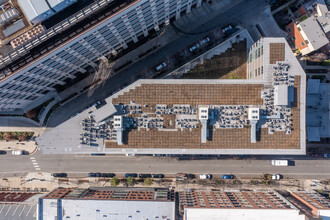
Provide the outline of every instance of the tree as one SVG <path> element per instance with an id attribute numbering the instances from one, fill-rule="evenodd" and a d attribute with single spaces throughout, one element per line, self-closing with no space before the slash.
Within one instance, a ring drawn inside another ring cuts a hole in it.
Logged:
<path id="1" fill-rule="evenodd" d="M 15 140 L 15 136 L 10 132 L 6 132 L 4 136 L 4 140 L 8 141 L 12 141 Z"/>
<path id="2" fill-rule="evenodd" d="M 37 117 L 37 113 L 36 110 L 32 109 L 33 110 L 30 110 L 26 112 L 26 116 L 31 119 L 36 118 Z"/>
<path id="3" fill-rule="evenodd" d="M 18 135 L 17 138 L 19 141 L 26 141 L 27 137 L 27 134 L 26 133 L 22 133 Z"/>
<path id="4" fill-rule="evenodd" d="M 113 177 L 110 181 L 112 187 L 116 187 L 120 182 L 120 181 L 117 177 Z"/>
<path id="5" fill-rule="evenodd" d="M 153 180 L 152 179 L 148 177 L 149 178 L 144 179 L 144 185 L 149 186 L 153 184 Z"/>
<path id="6" fill-rule="evenodd" d="M 130 177 L 127 178 L 127 183 L 131 186 L 133 186 L 134 185 L 136 181 L 135 178 L 130 176 Z"/>

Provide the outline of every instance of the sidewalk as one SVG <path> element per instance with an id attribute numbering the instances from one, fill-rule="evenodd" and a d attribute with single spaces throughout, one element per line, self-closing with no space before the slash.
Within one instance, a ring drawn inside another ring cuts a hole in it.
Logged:
<path id="1" fill-rule="evenodd" d="M 11 151 L 14 150 L 19 150 L 24 151 L 29 153 L 29 155 L 33 155 L 38 150 L 38 146 L 35 143 L 35 141 L 24 141 L 26 142 L 12 141 L 8 142 L 4 141 L 0 141 L 0 150 L 8 151 L 7 152 L 7 154 L 11 154 Z"/>
<path id="2" fill-rule="evenodd" d="M 320 184 L 317 186 L 311 186 L 312 180 L 308 179 L 302 180 L 287 179 L 281 180 L 269 185 L 262 183 L 263 180 L 259 178 L 226 180 L 219 179 L 205 180 L 196 179 L 189 181 L 176 181 L 175 178 L 167 178 L 162 180 L 153 179 L 153 183 L 150 187 L 165 187 L 174 189 L 177 191 L 182 191 L 186 189 L 210 189 L 208 190 L 217 189 L 249 189 L 253 190 L 257 189 L 266 190 L 272 189 L 279 190 L 283 189 L 298 190 L 311 190 L 316 189 L 329 190 L 329 185 Z M 34 173 L 29 173 L 25 176 L 21 175 L 14 177 L 0 178 L 0 188 L 11 191 L 12 190 L 19 190 L 23 191 L 28 190 L 35 190 L 41 192 L 51 191 L 52 190 L 59 187 L 63 187 L 67 188 L 72 187 L 86 188 L 91 187 L 111 187 L 110 178 L 53 178 L 50 173 L 36 172 Z M 137 183 L 132 187 L 149 187 L 141 183 Z M 257 185 L 251 184 L 251 180 L 258 183 Z M 117 187 L 123 187 L 124 183 L 120 183 Z"/>

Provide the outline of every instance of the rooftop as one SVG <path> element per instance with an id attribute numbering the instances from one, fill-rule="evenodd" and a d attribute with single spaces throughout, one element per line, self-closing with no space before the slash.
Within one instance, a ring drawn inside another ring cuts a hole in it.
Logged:
<path id="1" fill-rule="evenodd" d="M 95 188 L 83 189 L 78 188 L 72 189 L 67 189 L 71 192 L 69 193 L 64 189 L 56 189 L 42 199 L 40 208 L 43 212 L 42 214 L 45 219 L 54 219 L 59 212 L 63 213 L 63 219 L 74 219 L 78 218 L 85 219 L 97 219 L 101 217 L 104 219 L 120 220 L 125 219 L 158 219 L 175 220 L 175 208 L 174 193 L 166 188 L 124 188 L 118 187 L 114 188 L 110 187 L 104 187 L 100 188 L 94 187 Z M 61 203 L 59 206 L 58 199 L 61 198 Z M 59 192 L 62 196 L 56 196 Z"/>
<path id="2" fill-rule="evenodd" d="M 318 209 L 318 210 L 323 209 L 330 210 L 330 200 L 324 197 L 318 193 L 313 191 L 294 191 L 290 193 L 293 196 L 301 201 L 302 201 L 310 207 Z"/>
<path id="3" fill-rule="evenodd" d="M 269 219 L 273 220 L 282 219 L 301 220 L 305 219 L 305 215 L 300 215 L 299 210 L 277 192 L 273 191 L 241 191 L 237 190 L 219 191 L 213 190 L 215 191 L 203 191 L 181 192 L 179 194 L 179 199 L 180 211 L 185 214 L 183 220 L 212 219 L 224 219 L 222 220 L 237 219 L 245 220 L 254 219 L 258 220 Z"/>
<path id="4" fill-rule="evenodd" d="M 92 107 L 68 121 L 46 133 L 36 140 L 44 153 L 88 153 L 93 152 L 116 153 L 136 153 L 153 154 L 157 152 L 166 152 L 166 154 L 303 154 L 305 150 L 305 134 L 304 127 L 299 126 L 305 121 L 304 111 L 300 111 L 301 107 L 305 108 L 305 82 L 302 68 L 292 54 L 287 44 L 277 40 L 271 48 L 269 57 L 274 60 L 284 60 L 273 64 L 268 63 L 264 68 L 267 75 L 264 79 L 254 80 L 139 80 L 105 100 L 106 104 L 98 109 Z M 275 97 L 282 94 L 274 91 L 282 86 L 289 90 L 283 94 L 289 97 L 282 98 L 276 103 Z M 258 108 L 260 116 L 255 120 L 248 117 L 248 113 L 251 108 Z M 115 115 L 123 116 L 122 123 L 118 127 L 115 122 Z M 208 110 L 204 121 L 199 115 L 201 109 Z M 253 120 L 254 128 L 252 133 L 251 126 Z"/>
<path id="5" fill-rule="evenodd" d="M 0 219 L 3 220 L 37 220 L 38 200 L 42 195 L 42 194 L 31 193 L 1 192 L 0 195 Z"/>
<path id="6" fill-rule="evenodd" d="M 307 38 L 305 39 L 309 41 L 309 43 L 313 45 L 314 50 L 316 50 L 320 48 L 329 42 L 326 35 L 320 25 L 317 19 L 312 16 L 301 22 L 299 24 L 302 28 L 303 31 Z"/>
<path id="7" fill-rule="evenodd" d="M 93 3 L 76 13 L 43 32 L 35 36 L 17 47 L 11 52 L 0 57 L 0 71 L 2 74 L 0 80 L 9 76 L 43 58 L 53 52 L 62 49 L 62 47 L 74 39 L 96 27 L 106 20 L 111 18 L 137 0 L 119 0 L 115 1 L 111 0 L 105 0 L 98 3 Z M 93 14 L 93 16 L 89 15 Z"/>
<path id="8" fill-rule="evenodd" d="M 106 187 L 91 187 L 87 189 L 77 188 L 58 188 L 52 191 L 42 198 L 45 199 L 69 199 L 92 200 L 132 200 L 139 201 L 137 200 L 150 201 L 174 201 L 174 194 L 166 188 L 144 188 L 142 187 L 138 188 Z"/>

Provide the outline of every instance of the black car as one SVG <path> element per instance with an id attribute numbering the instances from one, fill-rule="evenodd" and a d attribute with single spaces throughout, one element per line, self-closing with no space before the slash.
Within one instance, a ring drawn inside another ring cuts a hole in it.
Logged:
<path id="1" fill-rule="evenodd" d="M 135 173 L 126 173 L 125 176 L 126 178 L 131 177 L 132 177 L 136 178 L 137 176 L 137 174 Z"/>
<path id="2" fill-rule="evenodd" d="M 194 179 L 195 177 L 195 175 L 193 174 L 185 174 L 185 177 L 188 179 Z"/>
<path id="3" fill-rule="evenodd" d="M 3 150 L 0 150 L 0 154 L 7 154 L 7 152 Z"/>
<path id="4" fill-rule="evenodd" d="M 101 173 L 97 173 L 99 172 L 95 173 L 90 173 L 89 172 L 88 177 L 101 177 Z"/>
<path id="5" fill-rule="evenodd" d="M 113 178 L 111 177 L 117 176 L 113 173 L 101 173 L 101 177 L 108 177 Z"/>
<path id="6" fill-rule="evenodd" d="M 150 178 L 153 176 L 150 174 L 139 174 L 139 178 Z"/>
<path id="7" fill-rule="evenodd" d="M 67 177 L 67 173 L 53 173 L 52 176 L 55 177 Z"/>
<path id="8" fill-rule="evenodd" d="M 165 177 L 164 174 L 152 174 L 152 176 L 151 174 L 152 178 L 164 178 Z"/>

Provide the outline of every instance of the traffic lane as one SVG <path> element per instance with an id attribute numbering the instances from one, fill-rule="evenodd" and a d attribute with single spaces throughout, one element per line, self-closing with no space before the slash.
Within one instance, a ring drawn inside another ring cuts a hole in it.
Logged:
<path id="1" fill-rule="evenodd" d="M 271 165 L 270 160 L 193 160 L 179 161 L 173 158 L 151 158 L 145 157 L 141 158 L 114 156 L 86 157 L 70 155 L 60 156 L 60 159 L 52 158 L 54 156 L 46 155 L 37 160 L 43 172 L 61 172 L 80 173 L 97 172 L 120 173 L 122 174 L 131 172 L 138 173 L 152 173 L 175 174 L 180 172 L 197 174 L 206 173 L 222 175 L 220 174 L 234 174 L 241 178 L 248 177 L 248 178 L 262 175 L 264 173 L 281 174 L 287 177 L 299 178 L 303 179 L 308 178 L 325 178 L 330 175 L 330 172 L 328 168 L 330 164 L 329 160 L 295 160 L 295 166 L 281 167 Z"/>
<path id="2" fill-rule="evenodd" d="M 11 151 L 7 151 L 7 154 L 1 154 L 0 157 L 0 172 L 3 173 L 7 173 L 5 172 L 11 173 L 13 173 L 18 172 L 16 173 L 22 172 L 35 171 L 29 155 L 15 155 L 17 156 L 11 155 Z"/>

